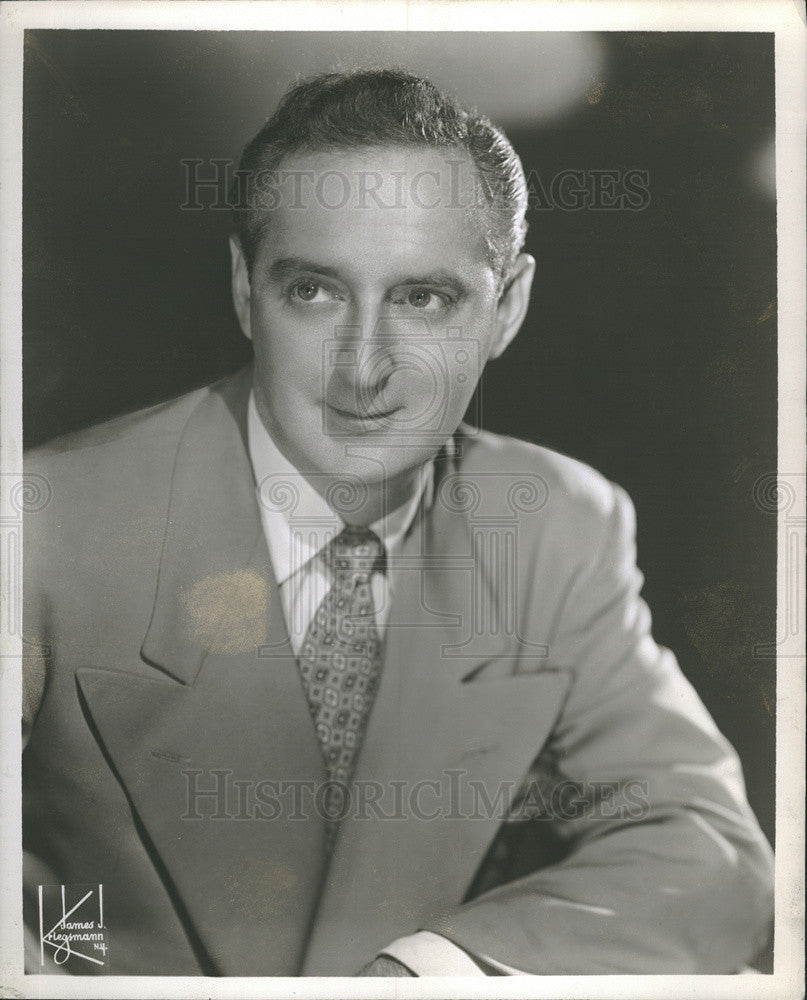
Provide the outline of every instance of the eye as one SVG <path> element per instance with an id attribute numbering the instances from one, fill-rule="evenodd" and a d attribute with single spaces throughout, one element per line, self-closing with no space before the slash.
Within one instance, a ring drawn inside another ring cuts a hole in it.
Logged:
<path id="1" fill-rule="evenodd" d="M 293 281 L 283 292 L 285 298 L 292 306 L 325 305 L 344 300 L 342 295 L 337 289 L 312 278 L 300 278 Z"/>
<path id="2" fill-rule="evenodd" d="M 410 292 L 407 298 L 408 303 L 414 307 L 424 309 L 428 307 L 434 298 L 433 293 L 425 289 L 417 289 Z"/>
<path id="3" fill-rule="evenodd" d="M 305 280 L 296 283 L 291 290 L 292 296 L 302 301 L 309 302 L 316 299 L 318 292 L 322 291 L 321 286 L 316 282 L 309 280 Z"/>
<path id="4" fill-rule="evenodd" d="M 415 287 L 408 290 L 404 289 L 392 299 L 394 303 L 412 308 L 419 311 L 433 313 L 451 309 L 456 303 L 449 295 L 426 287 Z"/>

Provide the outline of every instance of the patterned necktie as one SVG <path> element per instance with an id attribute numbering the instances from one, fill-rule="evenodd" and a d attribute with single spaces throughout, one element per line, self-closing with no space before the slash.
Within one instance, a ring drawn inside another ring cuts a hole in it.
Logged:
<path id="1" fill-rule="evenodd" d="M 329 779 L 347 784 L 351 781 L 366 726 L 379 683 L 381 664 L 381 646 L 377 630 L 371 586 L 372 571 L 383 569 L 385 552 L 383 544 L 369 528 L 348 526 L 325 547 L 321 554 L 330 571 L 333 583 L 310 623 L 299 656 L 299 667 L 317 734 L 322 746 Z M 342 798 L 334 787 L 325 802 L 329 813 L 334 810 L 334 801 Z M 328 850 L 332 849 L 336 823 L 328 825 Z"/>

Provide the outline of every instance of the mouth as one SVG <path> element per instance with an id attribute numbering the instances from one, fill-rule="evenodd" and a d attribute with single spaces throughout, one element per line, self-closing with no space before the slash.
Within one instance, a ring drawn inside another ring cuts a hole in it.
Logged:
<path id="1" fill-rule="evenodd" d="M 369 423 L 375 424 L 387 420 L 399 412 L 402 407 L 398 406 L 387 410 L 355 412 L 355 411 L 342 409 L 331 404 L 326 404 L 328 410 L 342 420 L 347 422 L 361 425 Z"/>

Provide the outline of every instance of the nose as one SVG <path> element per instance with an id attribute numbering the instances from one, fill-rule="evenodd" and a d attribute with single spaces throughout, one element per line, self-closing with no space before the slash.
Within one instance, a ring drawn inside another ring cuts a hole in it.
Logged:
<path id="1" fill-rule="evenodd" d="M 364 309 L 355 313 L 350 324 L 338 327 L 335 331 L 335 342 L 332 356 L 333 370 L 332 394 L 346 404 L 345 409 L 374 410 L 382 408 L 379 404 L 388 386 L 395 369 L 395 338 L 382 314 L 378 310 Z"/>

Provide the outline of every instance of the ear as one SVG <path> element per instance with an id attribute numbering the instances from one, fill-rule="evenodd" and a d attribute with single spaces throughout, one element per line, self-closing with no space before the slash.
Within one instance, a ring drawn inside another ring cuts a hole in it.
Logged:
<path id="1" fill-rule="evenodd" d="M 496 332 L 494 336 L 489 357 L 496 358 L 500 356 L 515 337 L 523 322 L 529 305 L 530 292 L 536 264 L 534 258 L 528 254 L 522 253 L 518 257 L 509 274 L 497 306 L 496 323 Z"/>
<path id="2" fill-rule="evenodd" d="M 251 340 L 250 303 L 250 286 L 248 270 L 240 242 L 233 234 L 230 238 L 231 262 L 231 275 L 233 302 L 238 321 L 242 331 L 247 338 Z"/>

